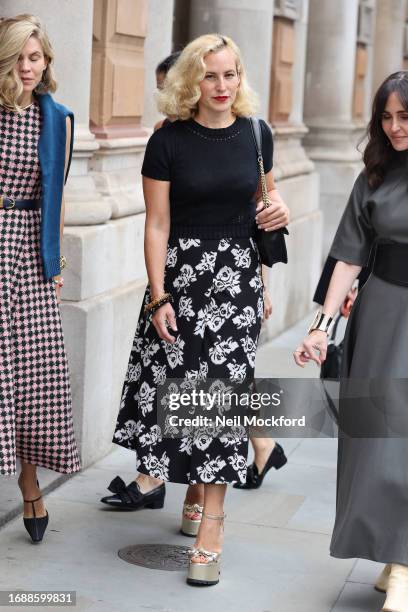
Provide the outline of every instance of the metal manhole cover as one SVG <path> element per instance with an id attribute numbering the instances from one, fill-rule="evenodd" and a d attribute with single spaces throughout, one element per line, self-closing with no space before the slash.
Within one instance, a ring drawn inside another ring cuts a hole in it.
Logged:
<path id="1" fill-rule="evenodd" d="M 120 558 L 129 563 L 145 567 L 150 569 L 154 569 L 170 571 L 182 571 L 188 568 L 188 557 L 187 553 L 189 548 L 185 546 L 170 545 L 164 544 L 146 544 L 144 545 L 135 545 L 126 547 L 119 550 L 118 554 Z"/>

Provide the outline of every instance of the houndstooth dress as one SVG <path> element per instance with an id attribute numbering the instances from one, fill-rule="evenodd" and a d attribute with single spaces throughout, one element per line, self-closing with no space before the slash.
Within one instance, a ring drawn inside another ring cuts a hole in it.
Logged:
<path id="1" fill-rule="evenodd" d="M 192 121 L 177 122 L 162 128 L 152 136 L 147 148 L 142 173 L 152 178 L 171 181 L 170 203 L 171 211 L 171 228 L 165 268 L 165 290 L 172 293 L 178 331 L 174 345 L 159 338 L 150 316 L 144 315 L 143 308 L 151 299 L 150 288 L 146 289 L 124 383 L 121 404 L 113 440 L 117 444 L 136 451 L 138 471 L 168 481 L 188 484 L 245 482 L 248 438 L 241 421 L 219 435 L 204 427 L 179 428 L 177 437 L 172 437 L 166 427 L 166 421 L 158 420 L 159 388 L 162 383 L 182 380 L 188 386 L 191 381 L 215 381 L 222 386 L 253 378 L 256 352 L 263 314 L 263 285 L 258 251 L 253 238 L 254 208 L 253 196 L 258 184 L 257 158 L 248 122 L 239 117 L 230 128 L 211 130 Z M 266 172 L 270 170 L 272 163 L 272 138 L 268 127 L 263 124 Z M 191 220 L 188 227 L 182 226 L 183 217 Z"/>
<path id="2" fill-rule="evenodd" d="M 72 473 L 81 469 L 74 435 L 69 376 L 59 309 L 52 280 L 45 281 L 43 276 L 39 248 L 41 216 L 39 211 L 0 210 L 0 475 L 13 475 L 16 471 L 16 456 L 28 463 L 54 470 L 61 473 Z M 39 103 L 35 102 L 19 115 L 0 106 L 0 194 L 17 199 L 37 199 L 41 197 L 40 169 L 37 150 L 41 126 Z"/>

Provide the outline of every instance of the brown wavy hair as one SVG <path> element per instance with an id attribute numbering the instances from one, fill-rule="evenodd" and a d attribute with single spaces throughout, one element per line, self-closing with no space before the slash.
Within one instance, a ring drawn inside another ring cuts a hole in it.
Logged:
<path id="1" fill-rule="evenodd" d="M 54 77 L 53 66 L 54 53 L 50 41 L 40 20 L 35 15 L 24 14 L 11 18 L 0 20 L 0 104 L 16 111 L 21 111 L 18 101 L 23 91 L 23 86 L 17 71 L 17 65 L 19 57 L 27 41 L 32 36 L 38 39 L 42 47 L 47 66 L 43 73 L 42 79 L 35 91 L 39 94 L 56 91 L 57 85 Z"/>
<path id="2" fill-rule="evenodd" d="M 399 71 L 388 76 L 380 86 L 375 95 L 372 106 L 372 113 L 370 121 L 368 125 L 365 138 L 369 139 L 363 154 L 363 160 L 366 167 L 367 176 L 370 187 L 377 188 L 384 180 L 387 169 L 401 154 L 393 149 L 382 127 L 382 116 L 391 93 L 396 93 L 404 109 L 408 112 L 408 71 Z"/>

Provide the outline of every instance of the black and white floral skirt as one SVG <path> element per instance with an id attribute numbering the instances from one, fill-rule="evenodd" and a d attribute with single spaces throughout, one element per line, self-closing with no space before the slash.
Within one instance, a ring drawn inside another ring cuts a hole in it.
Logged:
<path id="1" fill-rule="evenodd" d="M 113 440 L 117 444 L 135 451 L 137 455 L 137 467 L 140 472 L 168 481 L 188 484 L 245 482 L 248 439 L 244 427 L 231 428 L 225 436 L 208 436 L 195 426 L 179 438 L 168 438 L 158 422 L 156 402 L 158 385 L 171 379 L 199 380 L 214 379 L 236 381 L 253 377 L 257 345 L 263 314 L 263 286 L 258 251 L 252 238 L 194 239 L 181 238 L 169 240 L 165 273 L 165 289 L 173 295 L 178 332 L 174 345 L 159 339 L 150 317 L 143 314 L 144 305 L 150 301 L 150 292 L 147 286 L 137 327 L 123 389 L 121 404 Z"/>

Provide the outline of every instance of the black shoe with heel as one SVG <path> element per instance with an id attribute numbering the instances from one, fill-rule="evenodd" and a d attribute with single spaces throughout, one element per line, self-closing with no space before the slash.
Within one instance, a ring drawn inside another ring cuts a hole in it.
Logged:
<path id="1" fill-rule="evenodd" d="M 261 473 L 258 472 L 258 469 L 254 461 L 247 469 L 247 477 L 245 483 L 236 483 L 232 486 L 237 489 L 256 489 L 260 487 L 267 472 L 273 467 L 278 470 L 288 462 L 283 449 L 278 443 L 276 443 Z"/>
<path id="2" fill-rule="evenodd" d="M 42 541 L 45 532 L 48 525 L 49 519 L 49 515 L 47 510 L 46 515 L 42 517 L 37 517 L 35 508 L 34 504 L 41 499 L 42 499 L 42 495 L 41 495 L 35 499 L 31 500 L 23 499 L 24 503 L 31 503 L 32 507 L 33 517 L 29 518 L 23 517 L 23 522 L 25 527 L 27 531 L 30 536 L 33 543 L 38 543 Z M 19 487 L 22 492 L 22 487 L 20 479 L 21 477 L 21 473 L 18 482 Z M 38 480 L 36 482 L 38 488 L 40 488 Z"/>
<path id="3" fill-rule="evenodd" d="M 24 503 L 31 503 L 32 507 L 32 511 L 34 516 L 31 518 L 27 518 L 23 517 L 24 525 L 31 538 L 34 543 L 38 543 L 42 541 L 45 532 L 48 524 L 49 519 L 48 510 L 45 517 L 37 517 L 34 504 L 42 498 L 42 494 L 39 497 L 33 500 L 28 500 L 24 499 Z"/>
<path id="4" fill-rule="evenodd" d="M 108 488 L 114 494 L 102 498 L 101 502 L 119 510 L 134 510 L 142 508 L 159 509 L 163 508 L 165 496 L 165 483 L 146 493 L 142 493 L 137 482 L 133 481 L 128 485 L 118 476 L 113 479 Z"/>

